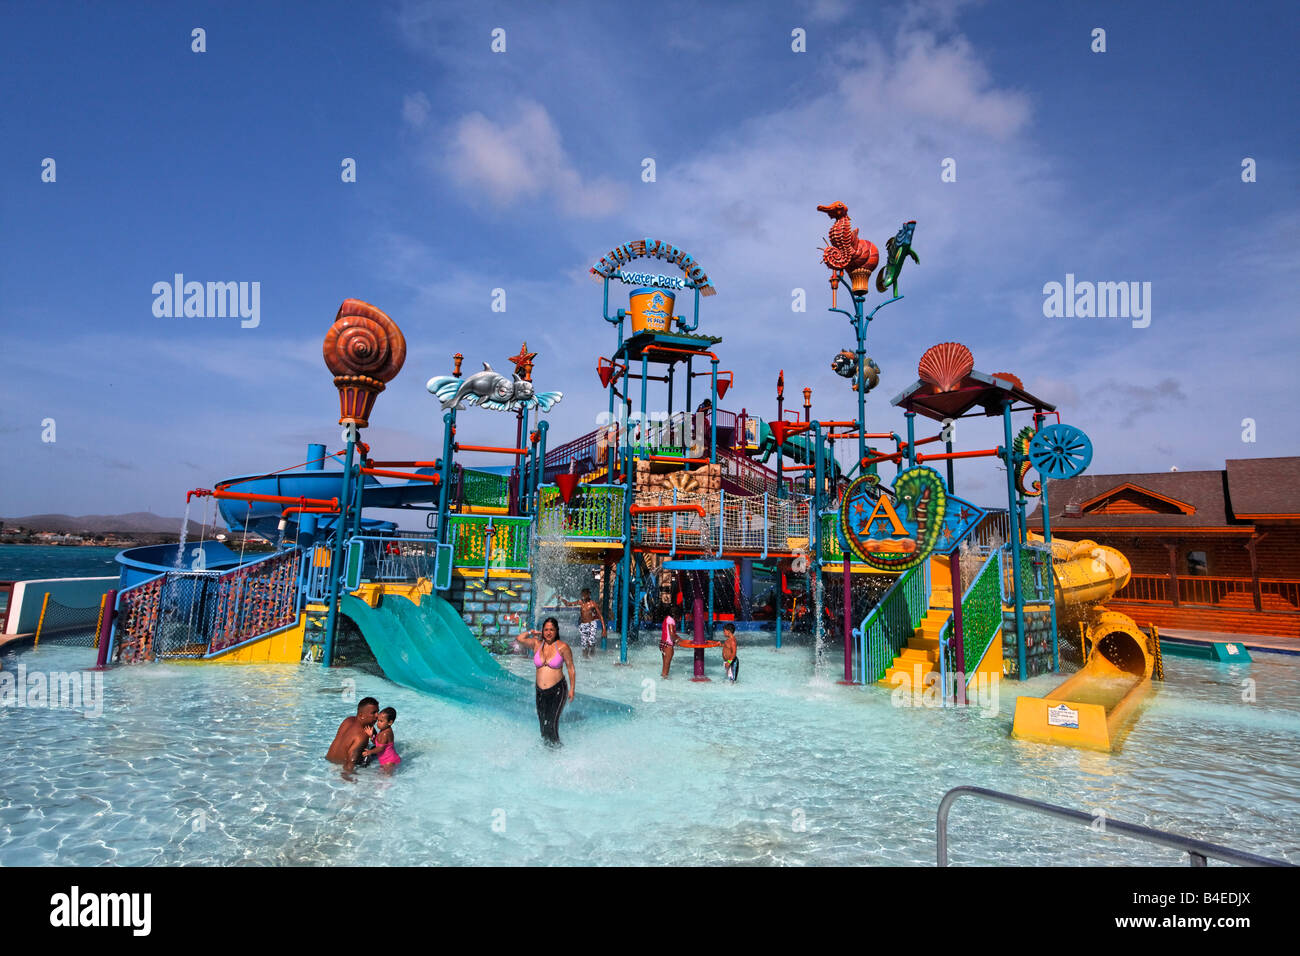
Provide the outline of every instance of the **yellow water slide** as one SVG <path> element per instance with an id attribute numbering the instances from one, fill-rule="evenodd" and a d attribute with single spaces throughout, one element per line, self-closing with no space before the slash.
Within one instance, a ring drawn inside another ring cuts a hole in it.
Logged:
<path id="1" fill-rule="evenodd" d="M 1021 697 L 1017 699 L 1012 736 L 1021 739 L 1110 751 L 1135 713 L 1136 706 L 1149 690 L 1154 662 L 1147 637 L 1127 615 L 1106 609 L 1102 604 L 1128 583 L 1132 568 L 1123 553 L 1088 540 L 1074 542 L 1055 538 L 1051 543 L 1055 574 L 1058 631 L 1063 634 L 1082 634 L 1085 663 L 1080 670 L 1043 698 Z M 1030 541 L 1042 544 L 1042 537 L 1030 534 Z"/>

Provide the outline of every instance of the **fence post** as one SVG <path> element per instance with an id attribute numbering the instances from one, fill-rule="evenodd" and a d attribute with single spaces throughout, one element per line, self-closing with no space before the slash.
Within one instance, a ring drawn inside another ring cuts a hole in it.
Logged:
<path id="1" fill-rule="evenodd" d="M 96 669 L 103 669 L 106 665 L 113 627 L 117 594 L 117 590 L 110 590 L 102 597 L 101 614 L 97 639 L 98 652 L 96 664 Z"/>
<path id="2" fill-rule="evenodd" d="M 44 595 L 42 606 L 35 635 L 34 646 L 38 646 L 48 605 L 50 598 L 50 594 L 47 590 Z"/>

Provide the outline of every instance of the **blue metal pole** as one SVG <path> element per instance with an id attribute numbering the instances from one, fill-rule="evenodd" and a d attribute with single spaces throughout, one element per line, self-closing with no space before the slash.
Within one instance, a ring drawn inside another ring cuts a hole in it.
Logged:
<path id="1" fill-rule="evenodd" d="M 309 550 L 314 544 L 318 522 L 317 514 L 299 514 L 298 518 L 299 530 L 299 543 L 305 550 Z M 307 447 L 307 462 L 305 466 L 305 471 L 324 471 L 324 458 L 326 454 L 326 445 L 311 442 Z"/>
<path id="2" fill-rule="evenodd" d="M 916 463 L 914 428 L 915 413 L 910 411 L 905 413 L 907 429 L 908 456 L 909 466 L 914 467 Z"/>
<path id="3" fill-rule="evenodd" d="M 356 426 L 349 426 L 343 474 L 341 479 L 340 504 L 340 513 L 334 525 L 335 540 L 330 571 L 331 581 L 329 609 L 322 657 L 324 666 L 331 667 L 337 626 L 338 610 L 344 573 L 343 562 L 344 540 L 348 514 L 349 484 L 356 441 Z"/>
<path id="4" fill-rule="evenodd" d="M 444 442 L 441 477 L 439 492 L 438 525 L 438 542 L 448 543 L 448 524 L 449 500 L 452 472 L 452 449 L 457 409 L 453 408 L 443 415 L 444 427 Z"/>
<path id="5" fill-rule="evenodd" d="M 1005 445 L 1002 456 L 1006 465 L 1008 496 L 1008 518 L 1010 527 L 1011 553 L 1013 568 L 1011 577 L 1013 588 L 1017 647 L 1018 679 L 1027 680 L 1024 623 L 1023 597 L 1020 585 L 1021 537 L 1016 500 L 1015 477 L 1016 464 L 1012 436 L 1011 409 L 1013 399 L 1005 398 L 1003 402 L 1004 436 Z"/>
<path id="6" fill-rule="evenodd" d="M 852 294 L 855 316 L 853 322 L 857 338 L 857 392 L 858 404 L 859 462 L 867 456 L 865 412 L 865 401 L 866 387 L 864 370 L 866 357 L 865 346 L 865 336 L 869 320 L 864 315 L 864 307 L 865 295 Z"/>

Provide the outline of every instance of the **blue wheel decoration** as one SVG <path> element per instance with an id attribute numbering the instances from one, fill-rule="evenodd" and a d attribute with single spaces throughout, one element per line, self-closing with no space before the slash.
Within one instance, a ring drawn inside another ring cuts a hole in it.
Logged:
<path id="1" fill-rule="evenodd" d="M 1054 480 L 1058 480 L 1075 477 L 1083 472 L 1092 461 L 1092 442 L 1082 430 L 1067 424 L 1053 424 L 1039 430 L 1030 442 L 1028 456 L 1031 463 L 1042 476 Z"/>

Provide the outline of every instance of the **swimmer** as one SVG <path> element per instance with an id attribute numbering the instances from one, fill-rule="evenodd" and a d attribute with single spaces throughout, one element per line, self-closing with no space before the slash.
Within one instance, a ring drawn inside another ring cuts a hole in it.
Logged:
<path id="1" fill-rule="evenodd" d="M 519 643 L 534 650 L 534 663 L 536 670 L 536 704 L 541 734 L 548 746 L 559 747 L 561 743 L 558 733 L 558 721 L 565 704 L 574 700 L 576 675 L 570 647 L 559 639 L 559 622 L 553 617 L 544 620 L 542 631 L 532 630 L 521 633 L 518 639 Z M 566 667 L 570 683 L 565 682 L 564 671 Z"/>
<path id="2" fill-rule="evenodd" d="M 369 736 L 369 730 L 375 723 L 378 710 L 378 701 L 372 697 L 365 697 L 358 703 L 356 715 L 344 719 L 339 726 L 335 739 L 327 751 L 326 759 L 334 763 L 338 763 L 349 769 L 356 764 L 364 749 Z"/>

